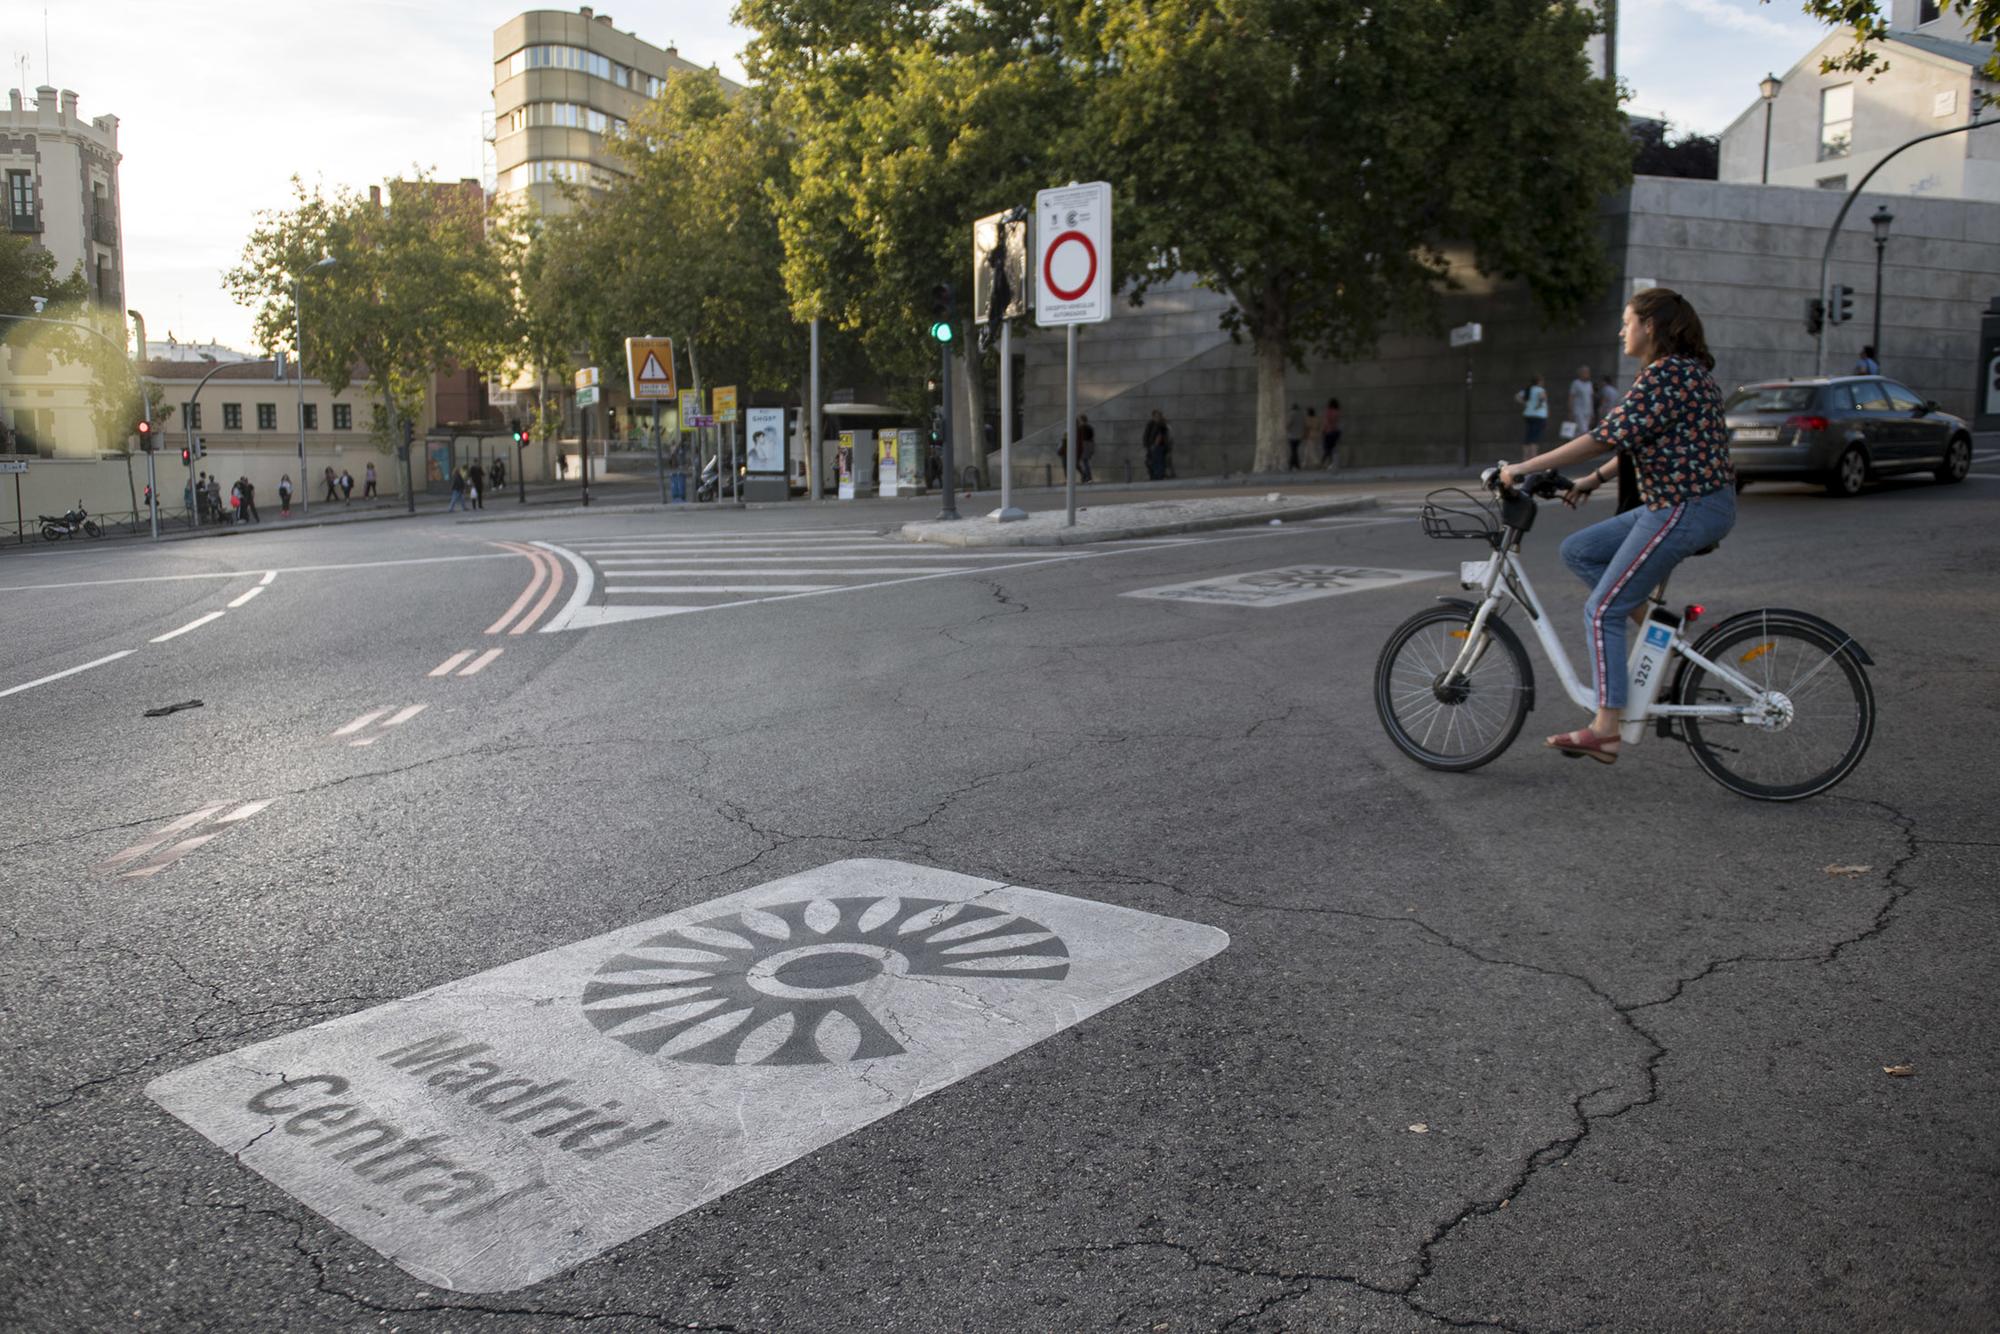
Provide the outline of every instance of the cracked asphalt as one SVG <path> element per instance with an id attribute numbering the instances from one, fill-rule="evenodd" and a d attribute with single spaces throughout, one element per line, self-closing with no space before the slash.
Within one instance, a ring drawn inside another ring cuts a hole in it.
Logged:
<path id="1" fill-rule="evenodd" d="M 1892 485 L 1843 504 L 1800 488 L 1754 487 L 1722 552 L 1683 567 L 1674 594 L 1720 616 L 1758 605 L 1805 607 L 1840 624 L 1872 652 L 1880 722 L 1863 766 L 1831 795 L 1785 807 L 1743 801 L 1705 778 L 1678 743 L 1649 739 L 1611 769 L 1561 763 L 1535 742 L 1576 722 L 1535 649 L 1542 698 L 1513 751 L 1470 776 L 1423 771 L 1396 754 L 1373 716 L 1371 671 L 1390 629 L 1454 585 L 1445 579 L 1263 609 L 1121 598 L 1133 590 L 1310 562 L 1446 571 L 1475 552 L 1424 540 L 1408 515 L 1196 535 L 1186 543 L 565 633 L 485 636 L 528 579 L 528 562 L 488 543 L 901 522 L 921 500 L 729 513 L 441 518 L 145 547 L 0 555 L 0 691 L 129 648 L 131 656 L 2 698 L 11 817 L 1 835 L 0 1328 L 28 1330 L 1431 1330 L 2000 1329 L 2000 1176 L 1994 719 L 2000 708 L 2000 518 L 1991 483 Z M 145 1084 L 182 1066 L 785 875 L 848 857 L 889 857 L 1204 923 L 1228 932 L 1230 948 L 1184 973 L 548 1281 L 476 1296 L 426 1287 L 146 1100 Z M 143 879 L 103 863 L 204 806 L 272 802 Z M 1526 559 L 1571 640 L 1580 596 L 1554 551 L 1581 516 L 1547 510 Z M 366 748 L 332 736 L 360 713 L 425 704 Z M 477 677 L 428 677 L 452 653 L 504 648 Z M 149 642 L 241 595 L 276 568 L 262 596 L 172 640 Z"/>

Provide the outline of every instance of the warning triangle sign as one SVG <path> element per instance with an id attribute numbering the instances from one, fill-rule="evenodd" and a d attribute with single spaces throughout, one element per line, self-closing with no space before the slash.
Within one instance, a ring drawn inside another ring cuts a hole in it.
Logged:
<path id="1" fill-rule="evenodd" d="M 648 351 L 644 362 L 638 374 L 638 380 L 642 383 L 662 384 L 669 382 L 670 376 L 653 352 Z"/>

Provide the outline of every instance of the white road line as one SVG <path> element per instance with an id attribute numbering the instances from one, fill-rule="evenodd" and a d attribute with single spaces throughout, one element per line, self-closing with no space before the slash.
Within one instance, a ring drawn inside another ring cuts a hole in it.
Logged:
<path id="1" fill-rule="evenodd" d="M 456 668 L 473 656 L 474 651 L 466 650 L 454 654 L 428 673 L 428 677 L 441 677 L 449 675 Z"/>
<path id="2" fill-rule="evenodd" d="M 335 737 L 350 735 L 361 730 L 390 712 L 390 708 L 381 708 L 366 713 L 330 734 Z"/>
<path id="3" fill-rule="evenodd" d="M 718 577 L 820 575 L 848 575 L 961 572 L 971 567 L 958 563 L 946 565 L 932 564 L 896 563 L 898 564 L 834 567 L 752 567 L 717 569 L 675 567 L 644 570 L 609 570 L 604 572 L 605 579 L 655 578 L 674 575 L 689 577 Z M 951 559 L 956 563 L 959 559 L 954 555 Z"/>
<path id="4" fill-rule="evenodd" d="M 408 721 L 427 708 L 426 704 L 415 704 L 404 708 L 390 717 L 381 725 L 385 728 L 396 726 Z"/>
<path id="5" fill-rule="evenodd" d="M 540 627 L 540 633 L 550 633 L 565 628 L 588 603 L 589 598 L 595 587 L 595 575 L 589 563 L 575 553 L 547 542 L 537 541 L 534 545 L 564 558 L 577 572 L 577 581 L 571 597 L 561 610 Z"/>
<path id="6" fill-rule="evenodd" d="M 483 653 L 462 671 L 458 674 L 463 677 L 467 677 L 477 674 L 503 653 L 501 648 L 492 648 Z"/>
<path id="7" fill-rule="evenodd" d="M 118 651 L 101 658 L 12 687 L 0 691 L 0 697 L 9 696 L 83 672 L 128 656 L 137 651 L 128 649 Z"/>
<path id="8" fill-rule="evenodd" d="M 241 607 L 264 591 L 266 585 L 260 584 L 251 588 L 227 604 L 228 609 L 235 609 Z"/>
<path id="9" fill-rule="evenodd" d="M 275 579 L 277 573 L 276 569 L 265 572 L 260 581 L 260 586 L 269 586 Z"/>
<path id="10" fill-rule="evenodd" d="M 208 613 L 185 625 L 167 633 L 152 638 L 149 642 L 156 644 L 166 642 L 220 618 L 226 614 L 224 610 L 217 610 Z"/>
<path id="11" fill-rule="evenodd" d="M 277 799 L 266 799 L 245 803 L 217 820 L 217 824 L 227 824 L 241 821 L 251 817 L 274 804 Z"/>
<path id="12" fill-rule="evenodd" d="M 156 830 L 147 839 L 126 848 L 97 864 L 97 870 L 106 870 L 154 851 L 182 832 L 199 824 L 226 807 L 227 802 L 207 805 L 177 819 Z"/>
<path id="13" fill-rule="evenodd" d="M 1968 479 L 1987 480 L 2000 480 L 2000 474 L 1991 474 L 1967 473 Z"/>
<path id="14" fill-rule="evenodd" d="M 236 579 L 260 573 L 255 569 L 136 577 L 0 587 L 0 593 L 53 590 L 159 582 L 170 582 L 205 579 Z M 327 572 L 481 560 L 519 559 L 513 552 L 494 552 L 478 554 L 290 567 L 266 572 L 270 574 Z"/>
<path id="15" fill-rule="evenodd" d="M 660 555 L 593 558 L 593 563 L 606 568 L 617 566 L 664 566 L 708 563 L 781 561 L 848 561 L 878 559 L 895 562 L 910 560 L 934 560 L 947 553 L 950 559 L 1002 562 L 1034 558 L 1028 550 L 1018 549 L 1003 552 L 973 551 L 945 547 L 941 544 L 913 544 L 908 547 L 871 546 L 835 555 L 824 555 L 802 552 L 771 554 L 724 552 L 700 556 Z"/>
<path id="16" fill-rule="evenodd" d="M 607 587 L 606 595 L 649 594 L 671 593 L 676 594 L 732 593 L 794 593 L 818 591 L 838 586 L 802 584 L 804 585 L 658 585 Z"/>

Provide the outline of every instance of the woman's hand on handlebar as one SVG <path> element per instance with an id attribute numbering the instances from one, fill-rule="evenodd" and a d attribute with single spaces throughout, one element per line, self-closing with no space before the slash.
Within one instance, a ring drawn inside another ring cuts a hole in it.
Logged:
<path id="1" fill-rule="evenodd" d="M 1579 508 L 1602 483 L 1600 474 L 1592 473 L 1577 481 L 1562 496 L 1563 503 L 1572 509 Z"/>

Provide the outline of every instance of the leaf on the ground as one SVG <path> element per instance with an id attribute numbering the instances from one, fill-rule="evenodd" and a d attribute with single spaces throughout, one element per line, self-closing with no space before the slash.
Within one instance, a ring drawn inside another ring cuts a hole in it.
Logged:
<path id="1" fill-rule="evenodd" d="M 1914 1065 L 1906 1063 L 1882 1067 L 1885 1074 L 1894 1077 L 1910 1077 L 1916 1073 Z"/>
<path id="2" fill-rule="evenodd" d="M 1428 1133 L 1429 1127 L 1427 1123 L 1415 1123 L 1407 1127 L 1411 1133 L 1422 1134 Z"/>
<path id="3" fill-rule="evenodd" d="M 1833 864 L 1823 868 L 1824 873 L 1837 876 L 1852 877 L 1868 873 L 1874 869 L 1871 865 L 1845 865 Z"/>

